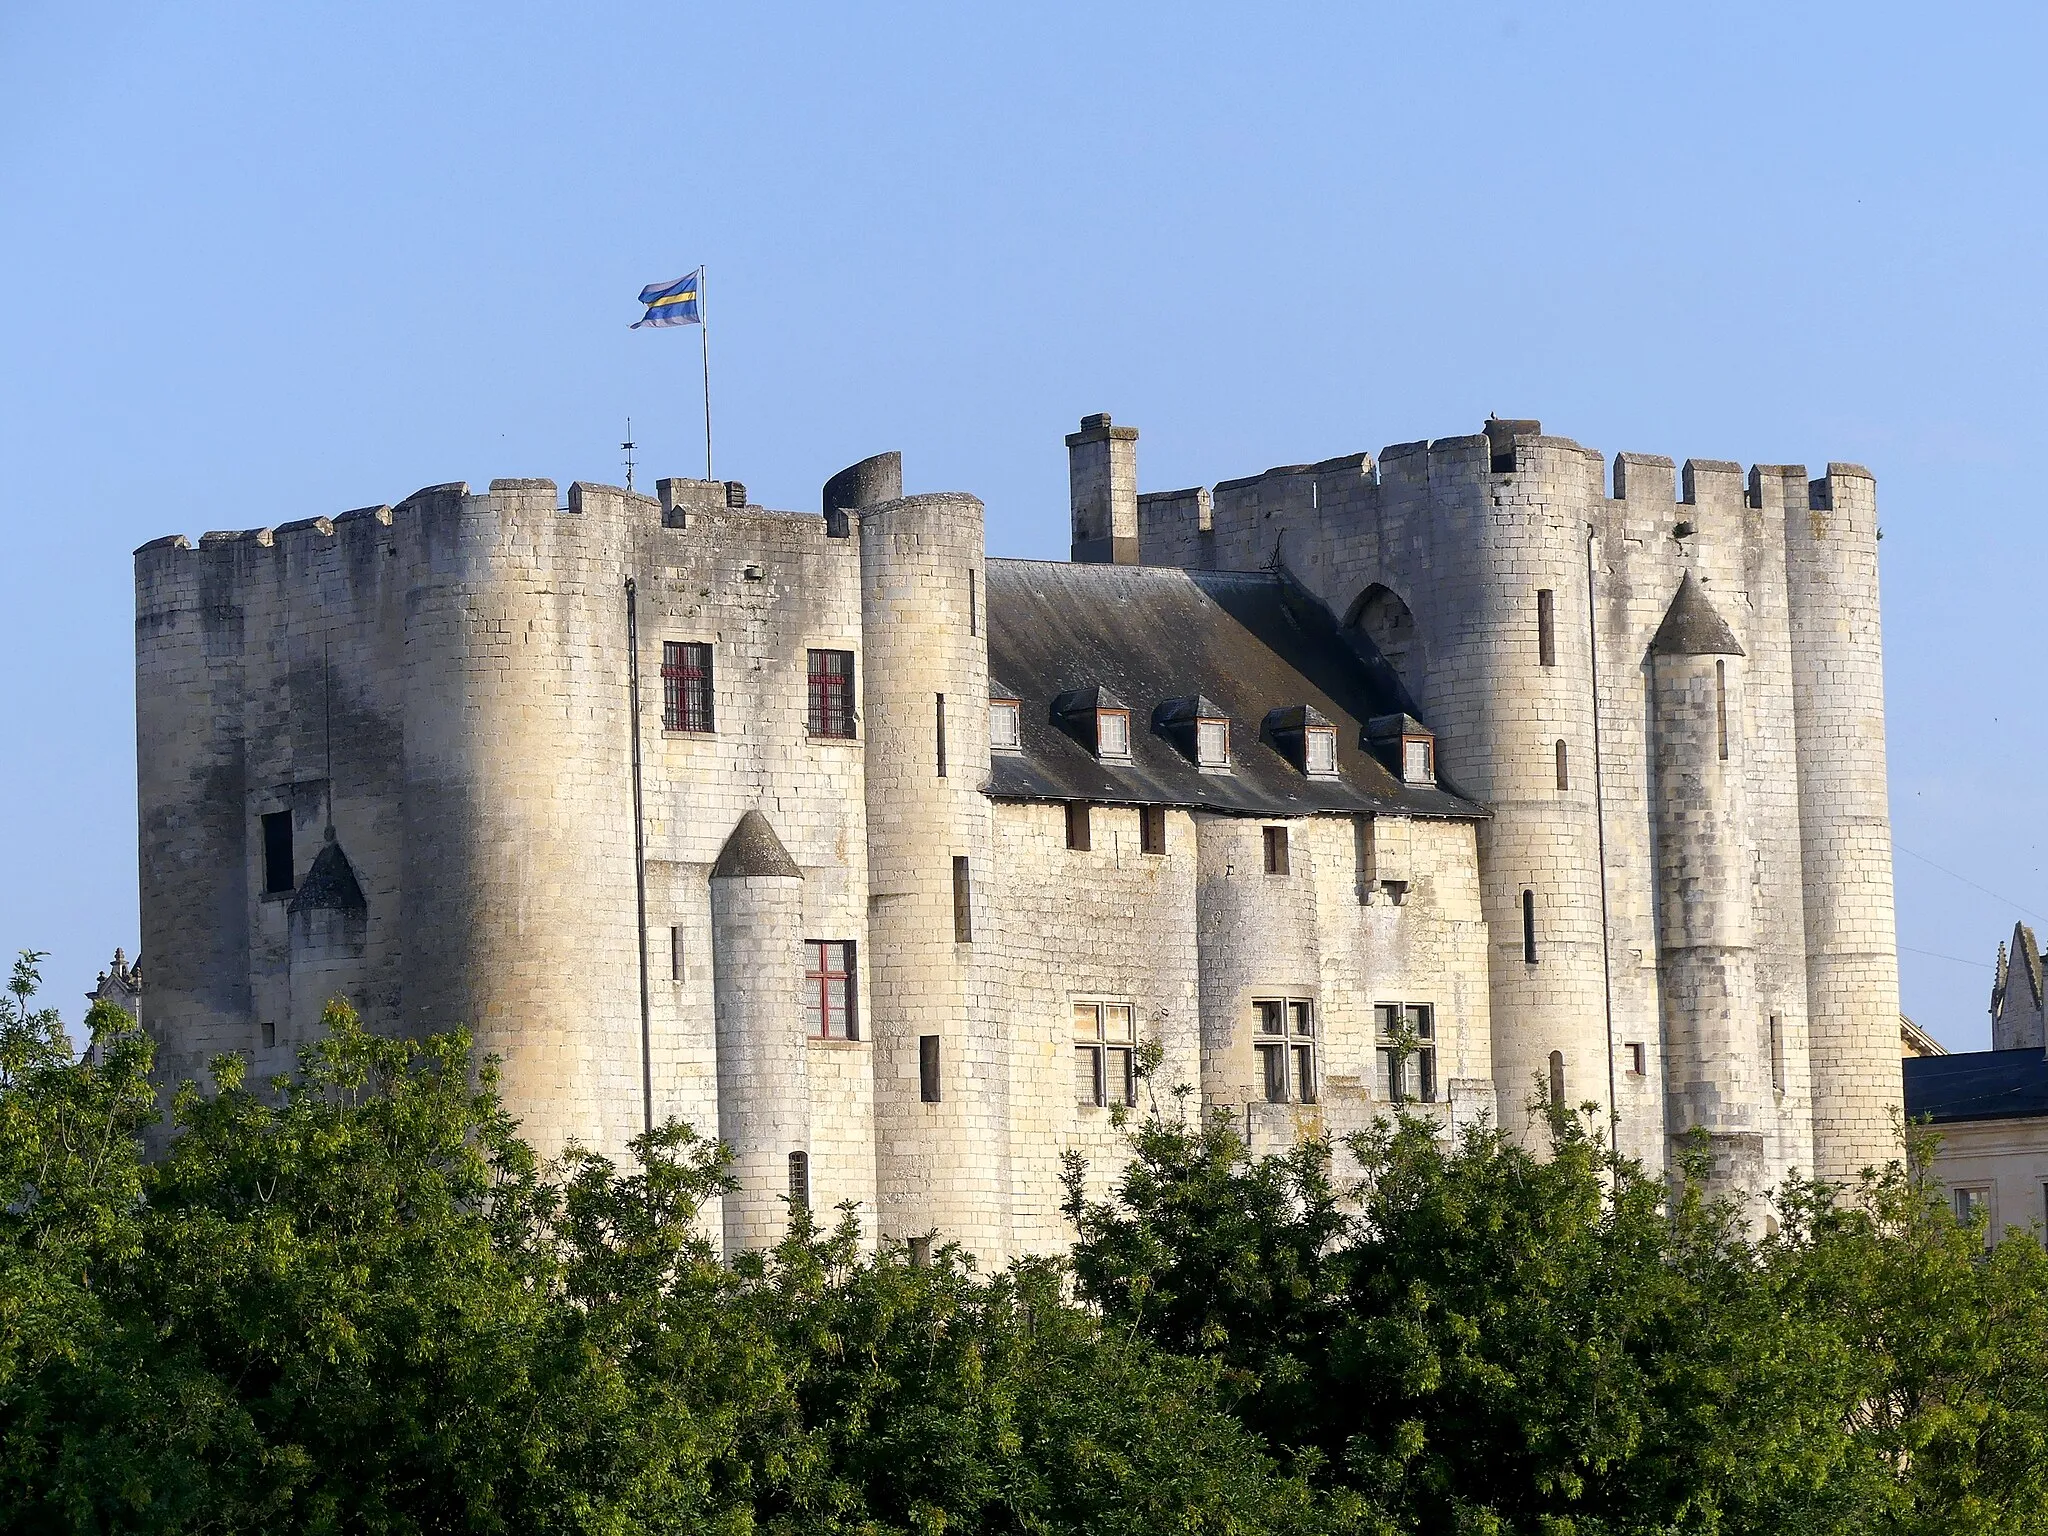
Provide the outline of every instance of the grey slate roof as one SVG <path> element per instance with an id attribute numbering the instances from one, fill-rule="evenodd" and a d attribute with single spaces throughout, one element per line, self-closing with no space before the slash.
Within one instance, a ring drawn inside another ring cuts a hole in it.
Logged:
<path id="1" fill-rule="evenodd" d="M 1021 754 L 996 753 L 988 792 L 996 798 L 1166 805 L 1263 815 L 1388 811 L 1424 817 L 1480 818 L 1485 810 L 1446 787 L 1405 786 L 1361 741 L 1364 721 L 1408 707 L 1393 673 L 1365 639 L 1347 634 L 1329 609 L 1283 573 L 1204 572 L 1172 568 L 991 559 L 987 563 L 990 687 L 1020 699 Z M 1132 710 L 1132 762 L 1103 764 L 1052 706 L 1061 695 L 1091 686 L 1106 688 Z M 1201 772 L 1154 717 L 1162 703 L 1197 695 L 1213 701 L 1230 716 L 1232 773 Z M 1269 710 L 1310 705 L 1338 727 L 1338 778 L 1311 781 L 1261 732 Z"/>
<path id="2" fill-rule="evenodd" d="M 1930 1118 L 1935 1125 L 1968 1121 L 2048 1116 L 2048 1051 L 2030 1049 L 1966 1052 L 1903 1059 L 1904 1111 L 1909 1119 Z"/>
<path id="3" fill-rule="evenodd" d="M 1744 656 L 1745 652 L 1692 573 L 1687 571 L 1650 646 L 1651 652 L 1680 656 L 1721 655 Z"/>
<path id="4" fill-rule="evenodd" d="M 712 868 L 710 879 L 723 879 L 756 877 L 801 878 L 801 871 L 787 852 L 766 816 L 757 808 L 744 813 L 729 836 Z"/>

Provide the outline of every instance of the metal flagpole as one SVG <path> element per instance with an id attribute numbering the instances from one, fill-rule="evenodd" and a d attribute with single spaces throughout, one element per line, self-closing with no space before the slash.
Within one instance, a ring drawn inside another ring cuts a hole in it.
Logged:
<path id="1" fill-rule="evenodd" d="M 706 480 L 713 479 L 712 456 L 711 400 L 709 386 L 708 348 L 708 305 L 706 301 L 706 280 L 709 268 L 700 266 L 698 290 L 700 348 L 702 355 L 706 453 Z"/>

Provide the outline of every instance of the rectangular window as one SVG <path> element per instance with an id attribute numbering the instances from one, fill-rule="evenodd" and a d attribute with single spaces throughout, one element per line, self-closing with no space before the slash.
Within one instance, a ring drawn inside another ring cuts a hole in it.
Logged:
<path id="1" fill-rule="evenodd" d="M 1433 750 L 1431 741 L 1422 738 L 1410 737 L 1403 740 L 1403 782 L 1426 784 L 1433 782 Z"/>
<path id="2" fill-rule="evenodd" d="M 1627 1071 L 1629 1075 L 1639 1077 L 1645 1075 L 1646 1067 L 1646 1055 L 1644 1043 L 1632 1042 L 1627 1045 L 1628 1061 Z"/>
<path id="3" fill-rule="evenodd" d="M 1085 1108 L 1136 1104 L 1135 1035 L 1135 1010 L 1132 1004 L 1120 1002 L 1077 1002 L 1073 1010 L 1076 1102 Z"/>
<path id="4" fill-rule="evenodd" d="M 967 572 L 968 586 L 968 601 L 970 632 L 971 637 L 978 635 L 978 619 L 979 615 L 978 594 L 978 573 L 972 569 Z"/>
<path id="5" fill-rule="evenodd" d="M 1570 786 L 1567 743 L 1562 739 L 1558 739 L 1555 744 L 1555 788 L 1560 791 L 1568 791 Z"/>
<path id="6" fill-rule="evenodd" d="M 1971 1223 L 1988 1211 L 1989 1201 L 1989 1189 L 1985 1187 L 1957 1187 L 1952 1193 L 1954 1214 L 1959 1223 Z"/>
<path id="7" fill-rule="evenodd" d="M 788 1154 L 788 1186 L 789 1200 L 792 1207 L 808 1208 L 810 1204 L 810 1172 L 808 1152 L 797 1150 Z"/>
<path id="8" fill-rule="evenodd" d="M 295 887 L 292 812 L 285 811 L 262 815 L 261 822 L 264 863 L 264 891 L 269 894 L 290 893 Z"/>
<path id="9" fill-rule="evenodd" d="M 1289 846 L 1289 836 L 1287 827 L 1268 827 L 1263 829 L 1264 867 L 1268 875 L 1285 876 L 1290 873 Z"/>
<path id="10" fill-rule="evenodd" d="M 276 1026 L 274 1021 L 266 1021 L 261 1024 L 261 1038 L 262 1046 L 267 1049 L 276 1047 Z"/>
<path id="11" fill-rule="evenodd" d="M 969 859 L 965 856 L 955 856 L 952 861 L 954 941 L 959 944 L 971 943 L 972 939 L 970 872 Z"/>
<path id="12" fill-rule="evenodd" d="M 1313 1004 L 1307 999 L 1278 998 L 1254 1001 L 1254 1048 L 1258 1056 L 1263 1089 L 1268 1102 L 1317 1102 L 1319 1081 Z"/>
<path id="13" fill-rule="evenodd" d="M 670 979 L 675 982 L 684 981 L 684 951 L 683 928 L 679 925 L 672 925 L 669 930 L 670 968 Z"/>
<path id="14" fill-rule="evenodd" d="M 714 729 L 712 647 L 708 642 L 664 642 L 662 670 L 664 697 L 664 730 L 709 733 Z"/>
<path id="15" fill-rule="evenodd" d="M 1067 848 L 1077 851 L 1089 851 L 1091 846 L 1090 806 L 1088 802 L 1070 801 L 1065 806 Z"/>
<path id="16" fill-rule="evenodd" d="M 1306 732 L 1304 741 L 1305 755 L 1305 773 L 1316 776 L 1334 775 L 1336 771 L 1336 735 L 1334 731 L 1319 729 L 1311 729 Z"/>
<path id="17" fill-rule="evenodd" d="M 808 730 L 813 737 L 847 739 L 854 737 L 853 652 L 837 650 L 809 650 L 808 655 Z"/>
<path id="18" fill-rule="evenodd" d="M 1120 710 L 1098 710 L 1097 715 L 1097 757 L 1123 759 L 1130 757 L 1130 722 L 1128 713 Z"/>
<path id="19" fill-rule="evenodd" d="M 919 1039 L 920 1099 L 926 1103 L 941 1103 L 940 1036 L 924 1035 Z"/>
<path id="20" fill-rule="evenodd" d="M 935 696 L 935 729 L 937 777 L 947 778 L 946 729 L 945 696 L 942 692 Z"/>
<path id="21" fill-rule="evenodd" d="M 1546 668 L 1556 665 L 1554 614 L 1554 594 L 1552 589 L 1539 589 L 1537 596 L 1539 663 Z"/>
<path id="22" fill-rule="evenodd" d="M 1145 806 L 1140 809 L 1141 853 L 1162 856 L 1166 853 L 1166 808 L 1162 806 Z"/>
<path id="23" fill-rule="evenodd" d="M 1387 1102 L 1437 1102 L 1438 1092 L 1433 1003 L 1377 1003 L 1374 1007 L 1381 1094 Z"/>
<path id="24" fill-rule="evenodd" d="M 1230 761 L 1228 720 L 1223 719 L 1200 719 L 1197 723 L 1197 753 L 1198 767 L 1221 768 L 1229 766 Z"/>
<path id="25" fill-rule="evenodd" d="M 1783 1033 L 1780 1015 L 1771 1014 L 1768 1021 L 1768 1037 L 1772 1083 L 1775 1093 L 1782 1096 L 1786 1090 L 1786 1071 Z"/>
<path id="26" fill-rule="evenodd" d="M 1537 956 L 1534 895 L 1532 890 L 1525 890 L 1522 895 L 1523 940 L 1523 956 L 1525 963 L 1532 965 L 1537 963 Z"/>
<path id="27" fill-rule="evenodd" d="M 1013 752 L 1020 749 L 1020 707 L 1015 701 L 997 700 L 991 702 L 989 715 L 990 743 L 992 750 Z"/>
<path id="28" fill-rule="evenodd" d="M 812 1034 L 819 1039 L 858 1040 L 856 946 L 853 941 L 806 941 L 806 996 Z"/>
<path id="29" fill-rule="evenodd" d="M 1724 660 L 1717 659 L 1715 663 L 1716 717 L 1719 760 L 1726 761 L 1729 755 L 1726 684 L 1726 668 Z"/>

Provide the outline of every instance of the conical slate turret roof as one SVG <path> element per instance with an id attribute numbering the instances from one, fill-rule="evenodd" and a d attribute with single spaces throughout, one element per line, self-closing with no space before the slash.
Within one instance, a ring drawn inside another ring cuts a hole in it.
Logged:
<path id="1" fill-rule="evenodd" d="M 765 815 L 759 809 L 751 809 L 743 815 L 726 841 L 711 872 L 712 879 L 760 877 L 802 878 L 800 870 L 785 849 Z"/>
<path id="2" fill-rule="evenodd" d="M 337 841 L 329 840 L 316 857 L 306 877 L 288 904 L 288 913 L 296 914 L 304 910 L 321 909 L 362 912 L 366 910 L 366 900 L 351 864 Z"/>
<path id="3" fill-rule="evenodd" d="M 1721 655 L 1742 656 L 1746 654 L 1693 575 L 1687 571 L 1650 646 L 1651 653 L 1679 656 Z"/>

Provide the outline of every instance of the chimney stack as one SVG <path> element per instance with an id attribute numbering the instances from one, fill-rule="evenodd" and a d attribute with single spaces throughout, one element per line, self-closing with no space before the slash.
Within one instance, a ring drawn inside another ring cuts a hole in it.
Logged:
<path id="1" fill-rule="evenodd" d="M 1107 412 L 1083 416 L 1079 431 L 1065 437 L 1070 463 L 1072 531 L 1071 560 L 1077 563 L 1139 564 L 1136 474 L 1137 428 L 1114 426 Z"/>

